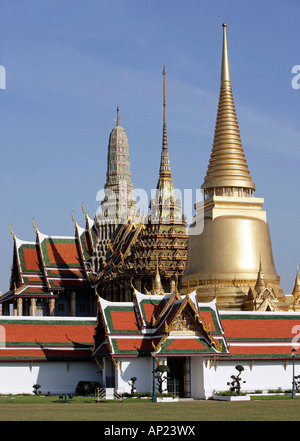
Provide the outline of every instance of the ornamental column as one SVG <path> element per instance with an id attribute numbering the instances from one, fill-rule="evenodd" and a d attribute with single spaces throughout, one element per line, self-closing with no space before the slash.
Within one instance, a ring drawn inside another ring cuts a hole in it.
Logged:
<path id="1" fill-rule="evenodd" d="M 18 316 L 22 316 L 23 314 L 23 299 L 21 298 L 17 298 L 17 314 Z"/>
<path id="2" fill-rule="evenodd" d="M 74 317 L 76 316 L 76 292 L 74 291 L 71 292 L 70 306 L 71 316 Z"/>
<path id="3" fill-rule="evenodd" d="M 30 313 L 31 316 L 36 316 L 36 298 L 31 298 L 31 302 Z"/>
<path id="4" fill-rule="evenodd" d="M 55 316 L 55 300 L 54 298 L 50 298 L 49 303 L 49 315 L 51 316 Z"/>

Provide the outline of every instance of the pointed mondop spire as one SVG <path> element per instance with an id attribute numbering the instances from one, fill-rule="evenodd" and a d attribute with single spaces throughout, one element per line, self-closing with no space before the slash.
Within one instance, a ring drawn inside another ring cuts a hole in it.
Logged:
<path id="1" fill-rule="evenodd" d="M 292 295 L 293 295 L 296 300 L 300 297 L 300 282 L 299 273 L 298 262 L 297 264 L 297 269 L 295 283 Z"/>
<path id="2" fill-rule="evenodd" d="M 262 267 L 261 257 L 260 255 L 260 259 L 259 270 L 258 275 L 255 287 L 255 290 L 259 293 L 264 289 L 266 288 L 267 284 L 266 282 L 264 273 Z"/>
<path id="3" fill-rule="evenodd" d="M 161 282 L 161 278 L 159 272 L 158 264 L 158 260 L 157 259 L 156 268 L 156 272 L 155 276 L 153 289 L 155 294 L 160 295 L 160 294 L 164 294 L 164 290 Z"/>
<path id="4" fill-rule="evenodd" d="M 206 176 L 202 188 L 203 190 L 222 188 L 243 189 L 243 196 L 250 195 L 251 191 L 255 190 L 255 186 L 251 179 L 244 153 L 241 141 L 235 107 L 232 93 L 229 64 L 228 53 L 226 29 L 227 25 L 223 23 L 223 45 L 222 56 L 221 81 L 218 110 L 217 115 L 213 146 Z"/>
<path id="5" fill-rule="evenodd" d="M 165 79 L 166 75 L 166 70 L 165 65 L 162 73 L 163 73 L 164 80 L 163 85 L 163 127 L 162 148 L 161 156 L 160 171 L 160 178 L 169 178 L 171 177 L 171 173 L 169 157 L 168 149 L 167 136 L 166 114 L 166 83 Z"/>
<path id="6" fill-rule="evenodd" d="M 180 201 L 176 200 L 174 187 L 171 175 L 170 163 L 169 158 L 167 138 L 166 111 L 166 83 L 165 79 L 166 73 L 165 65 L 162 73 L 164 78 L 163 83 L 163 129 L 162 146 L 160 166 L 159 173 L 159 177 L 157 185 L 155 198 L 151 199 L 150 203 L 151 211 L 151 221 L 154 222 L 158 221 L 168 223 L 178 222 L 181 221 L 181 206 Z"/>

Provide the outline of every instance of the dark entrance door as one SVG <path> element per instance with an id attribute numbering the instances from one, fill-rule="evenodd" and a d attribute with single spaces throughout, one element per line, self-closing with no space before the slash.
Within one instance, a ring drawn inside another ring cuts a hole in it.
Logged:
<path id="1" fill-rule="evenodd" d="M 170 370 L 168 374 L 169 379 L 167 385 L 168 383 L 168 392 L 173 393 L 177 395 L 182 398 L 185 397 L 185 358 L 177 357 L 172 358 L 168 357 L 167 365 L 169 366 Z"/>

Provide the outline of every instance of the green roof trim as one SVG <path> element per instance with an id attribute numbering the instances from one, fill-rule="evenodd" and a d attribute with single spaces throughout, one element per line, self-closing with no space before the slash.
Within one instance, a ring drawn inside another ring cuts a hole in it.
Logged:
<path id="1" fill-rule="evenodd" d="M 240 314 L 222 314 L 222 312 L 219 312 L 221 320 L 226 320 L 228 319 L 233 320 L 237 319 L 248 320 L 300 320 L 300 313 L 299 315 L 295 315 L 273 314 L 267 314 L 269 313 L 263 314 L 244 314 L 246 315 Z"/>
<path id="2" fill-rule="evenodd" d="M 215 331 L 211 330 L 211 334 L 218 334 L 222 333 L 222 329 L 219 321 L 217 315 L 216 311 L 213 308 L 209 307 L 202 307 L 202 305 L 200 309 L 199 307 L 199 312 L 201 319 L 201 312 L 203 311 L 207 311 L 211 313 L 212 318 L 214 327 L 215 327 Z M 205 322 L 206 326 L 210 324 Z"/>
<path id="3" fill-rule="evenodd" d="M 77 326 L 80 325 L 87 325 L 94 326 L 96 323 L 96 319 L 89 319 L 80 321 L 73 320 L 75 321 L 67 320 L 69 319 L 63 320 L 48 320 L 40 319 L 42 320 L 34 319 L 34 318 L 29 320 L 15 319 L 10 320 L 6 319 L 2 319 L 1 315 L 0 317 L 0 325 L 6 324 L 7 325 L 14 325 L 18 324 L 29 325 L 73 325 Z"/>
<path id="4" fill-rule="evenodd" d="M 22 244 L 18 249 L 19 260 L 21 269 L 21 272 L 26 272 L 30 271 L 31 274 L 38 274 L 42 275 L 41 270 L 36 270 L 28 269 L 26 266 L 25 258 L 24 253 L 24 249 L 34 249 L 38 252 L 37 248 L 37 244 Z"/>

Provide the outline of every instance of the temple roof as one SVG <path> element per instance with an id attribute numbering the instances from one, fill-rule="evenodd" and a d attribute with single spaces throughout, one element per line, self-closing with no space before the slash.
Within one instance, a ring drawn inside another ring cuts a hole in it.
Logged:
<path id="1" fill-rule="evenodd" d="M 182 297 L 176 292 L 166 295 L 159 296 L 155 295 L 145 295 L 134 289 L 134 300 L 130 302 L 110 302 L 98 297 L 99 311 L 95 337 L 95 344 L 94 357 L 105 356 L 119 357 L 126 354 L 131 356 L 148 355 L 154 350 L 159 356 L 173 353 L 194 354 L 200 352 L 204 354 L 218 354 L 222 355 L 227 353 L 226 340 L 219 320 L 215 302 L 199 305 L 196 300 L 195 293 Z"/>
<path id="2" fill-rule="evenodd" d="M 66 318 L 58 317 L 28 317 L 0 316 L 1 333 L 0 340 L 5 332 L 5 346 L 0 344 L 0 361 L 21 360 L 48 360 L 52 361 L 85 360 L 91 359 L 92 349 L 93 334 L 95 323 L 95 319 L 91 318 L 74 318 L 70 317 Z"/>
<path id="3" fill-rule="evenodd" d="M 296 341 L 300 317 L 300 312 L 250 312 L 218 311 L 215 300 L 209 303 L 199 303 L 194 292 L 185 297 L 175 293 L 162 296 L 141 294 L 135 289 L 133 302 L 107 302 L 99 297 L 99 312 L 95 334 L 95 344 L 93 354 L 95 358 L 108 356 L 116 359 L 123 356 L 135 356 L 150 355 L 150 352 L 155 352 L 157 356 L 179 355 L 203 355 L 215 360 L 219 359 L 228 360 L 290 359 L 293 346 L 300 354 L 300 348 Z"/>
<path id="4" fill-rule="evenodd" d="M 244 312 L 220 311 L 220 318 L 225 331 L 226 338 L 229 346 L 230 358 L 245 359 L 254 359 L 267 358 L 274 359 L 278 358 L 287 359 L 291 359 L 291 349 L 295 346 L 299 354 L 300 351 L 299 343 L 297 337 L 300 318 L 300 313 L 296 312 Z M 293 341 L 294 336 L 297 341 Z"/>
<path id="5" fill-rule="evenodd" d="M 92 221 L 86 214 L 86 228 L 79 227 L 75 220 L 75 232 L 74 236 L 54 236 L 46 235 L 40 232 L 33 222 L 36 233 L 36 238 L 35 242 L 24 241 L 17 238 L 13 231 L 14 251 L 10 291 L 4 294 L 0 299 L 1 302 L 15 296 L 38 297 L 52 296 L 56 291 L 64 289 L 70 289 L 78 287 L 83 288 L 90 288 L 90 282 L 89 282 L 91 270 L 88 261 L 92 254 L 97 237 L 97 232 Z"/>

